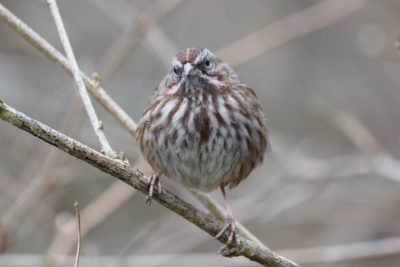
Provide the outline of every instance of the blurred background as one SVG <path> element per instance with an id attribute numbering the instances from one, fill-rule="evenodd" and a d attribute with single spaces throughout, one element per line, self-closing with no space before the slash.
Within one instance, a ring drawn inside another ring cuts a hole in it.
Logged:
<path id="1" fill-rule="evenodd" d="M 271 151 L 262 166 L 255 170 L 247 180 L 228 194 L 236 218 L 272 249 L 306 266 L 342 267 L 347 266 L 400 266 L 400 107 L 400 52 L 395 45 L 400 34 L 400 0 L 367 1 L 355 0 L 287 0 L 153 1 L 59 0 L 58 4 L 81 69 L 87 74 L 98 73 L 106 90 L 121 107 L 137 121 L 154 89 L 166 74 L 172 57 L 178 50 L 190 47 L 206 47 L 218 54 L 234 67 L 242 81 L 255 88 L 267 117 L 271 133 Z M 0 266 L 72 266 L 76 243 L 74 200 L 81 206 L 82 238 L 81 266 L 258 266 L 244 258 L 228 259 L 215 254 L 221 245 L 210 236 L 155 202 L 149 208 L 145 203 L 145 196 L 102 172 L 53 148 L 36 138 L 4 122 L 0 122 Z M 93 132 L 72 79 L 58 66 L 46 59 L 1 20 L 0 25 L 0 98 L 10 105 L 32 117 L 98 150 L 99 144 Z M 63 51 L 49 11 L 43 1 L 7 0 L 2 3 L 59 50 Z M 141 159 L 134 139 L 96 102 L 95 108 L 105 125 L 105 132 L 115 150 L 124 151 L 129 161 L 145 172 L 150 171 Z M 163 178 L 163 185 L 202 209 L 196 199 L 179 186 Z M 220 193 L 213 191 L 212 195 L 222 204 Z"/>

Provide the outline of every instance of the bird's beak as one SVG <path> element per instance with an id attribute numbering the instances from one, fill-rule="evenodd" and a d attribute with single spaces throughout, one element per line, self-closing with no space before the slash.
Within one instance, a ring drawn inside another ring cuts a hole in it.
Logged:
<path id="1" fill-rule="evenodd" d="M 184 63 L 183 71 L 185 76 L 188 76 L 192 69 L 193 69 L 193 65 L 190 63 L 186 63 L 185 65 Z"/>

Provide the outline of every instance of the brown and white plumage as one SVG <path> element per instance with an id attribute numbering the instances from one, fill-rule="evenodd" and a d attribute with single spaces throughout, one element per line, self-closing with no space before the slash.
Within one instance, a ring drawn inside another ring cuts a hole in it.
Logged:
<path id="1" fill-rule="evenodd" d="M 268 146 L 267 131 L 264 115 L 261 109 L 255 93 L 251 88 L 240 82 L 239 78 L 230 66 L 218 58 L 207 49 L 191 48 L 178 52 L 172 61 L 172 69 L 156 89 L 143 114 L 138 126 L 137 135 L 141 151 L 156 173 L 163 174 L 187 187 L 207 192 L 220 187 L 234 187 L 247 177 L 256 166 L 262 162 L 265 151 Z"/>
<path id="2" fill-rule="evenodd" d="M 238 77 L 228 65 L 217 58 L 208 50 L 195 48 L 179 52 L 173 60 L 173 68 L 183 68 L 184 64 L 191 63 L 195 66 L 207 59 L 213 66 L 207 74 L 194 69 L 190 71 L 197 71 L 191 79 L 175 74 L 173 70 L 168 74 L 157 88 L 141 118 L 137 132 L 141 151 L 155 171 L 164 173 L 168 177 L 188 187 L 205 191 L 210 191 L 218 187 L 222 184 L 232 187 L 247 177 L 253 168 L 262 161 L 267 144 L 267 133 L 264 116 L 254 92 L 251 88 L 239 81 Z"/>

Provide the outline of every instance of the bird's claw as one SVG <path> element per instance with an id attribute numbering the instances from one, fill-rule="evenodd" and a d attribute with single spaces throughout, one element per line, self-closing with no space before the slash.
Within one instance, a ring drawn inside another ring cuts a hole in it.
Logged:
<path id="1" fill-rule="evenodd" d="M 156 189 L 158 194 L 160 195 L 161 193 L 161 189 L 160 174 L 158 173 L 151 175 L 148 179 L 149 192 L 146 199 L 146 204 L 151 205 L 153 196 L 154 194 L 154 189 Z"/>
<path id="2" fill-rule="evenodd" d="M 234 245 L 240 245 L 240 241 L 236 228 L 235 220 L 231 217 L 228 217 L 222 229 L 219 231 L 215 237 L 217 239 L 221 237 L 224 232 L 228 231 L 228 237 L 226 243 L 221 248 L 218 252 L 219 254 L 223 253 L 226 249 Z"/>

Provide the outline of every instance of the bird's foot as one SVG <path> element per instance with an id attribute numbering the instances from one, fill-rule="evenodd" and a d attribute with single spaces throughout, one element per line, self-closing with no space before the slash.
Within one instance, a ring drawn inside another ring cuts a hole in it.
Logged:
<path id="1" fill-rule="evenodd" d="M 146 200 L 146 204 L 151 205 L 152 199 L 154 192 L 154 190 L 157 190 L 157 194 L 161 194 L 161 183 L 160 179 L 161 173 L 156 173 L 148 177 L 148 181 L 149 191 Z"/>
<path id="2" fill-rule="evenodd" d="M 219 254 L 223 253 L 226 249 L 235 245 L 240 245 L 240 241 L 236 228 L 235 220 L 232 216 L 228 216 L 225 223 L 223 227 L 218 233 L 215 237 L 217 239 L 221 237 L 223 233 L 227 231 L 228 237 L 226 242 L 224 246 L 222 246 L 220 250 L 218 252 Z"/>

